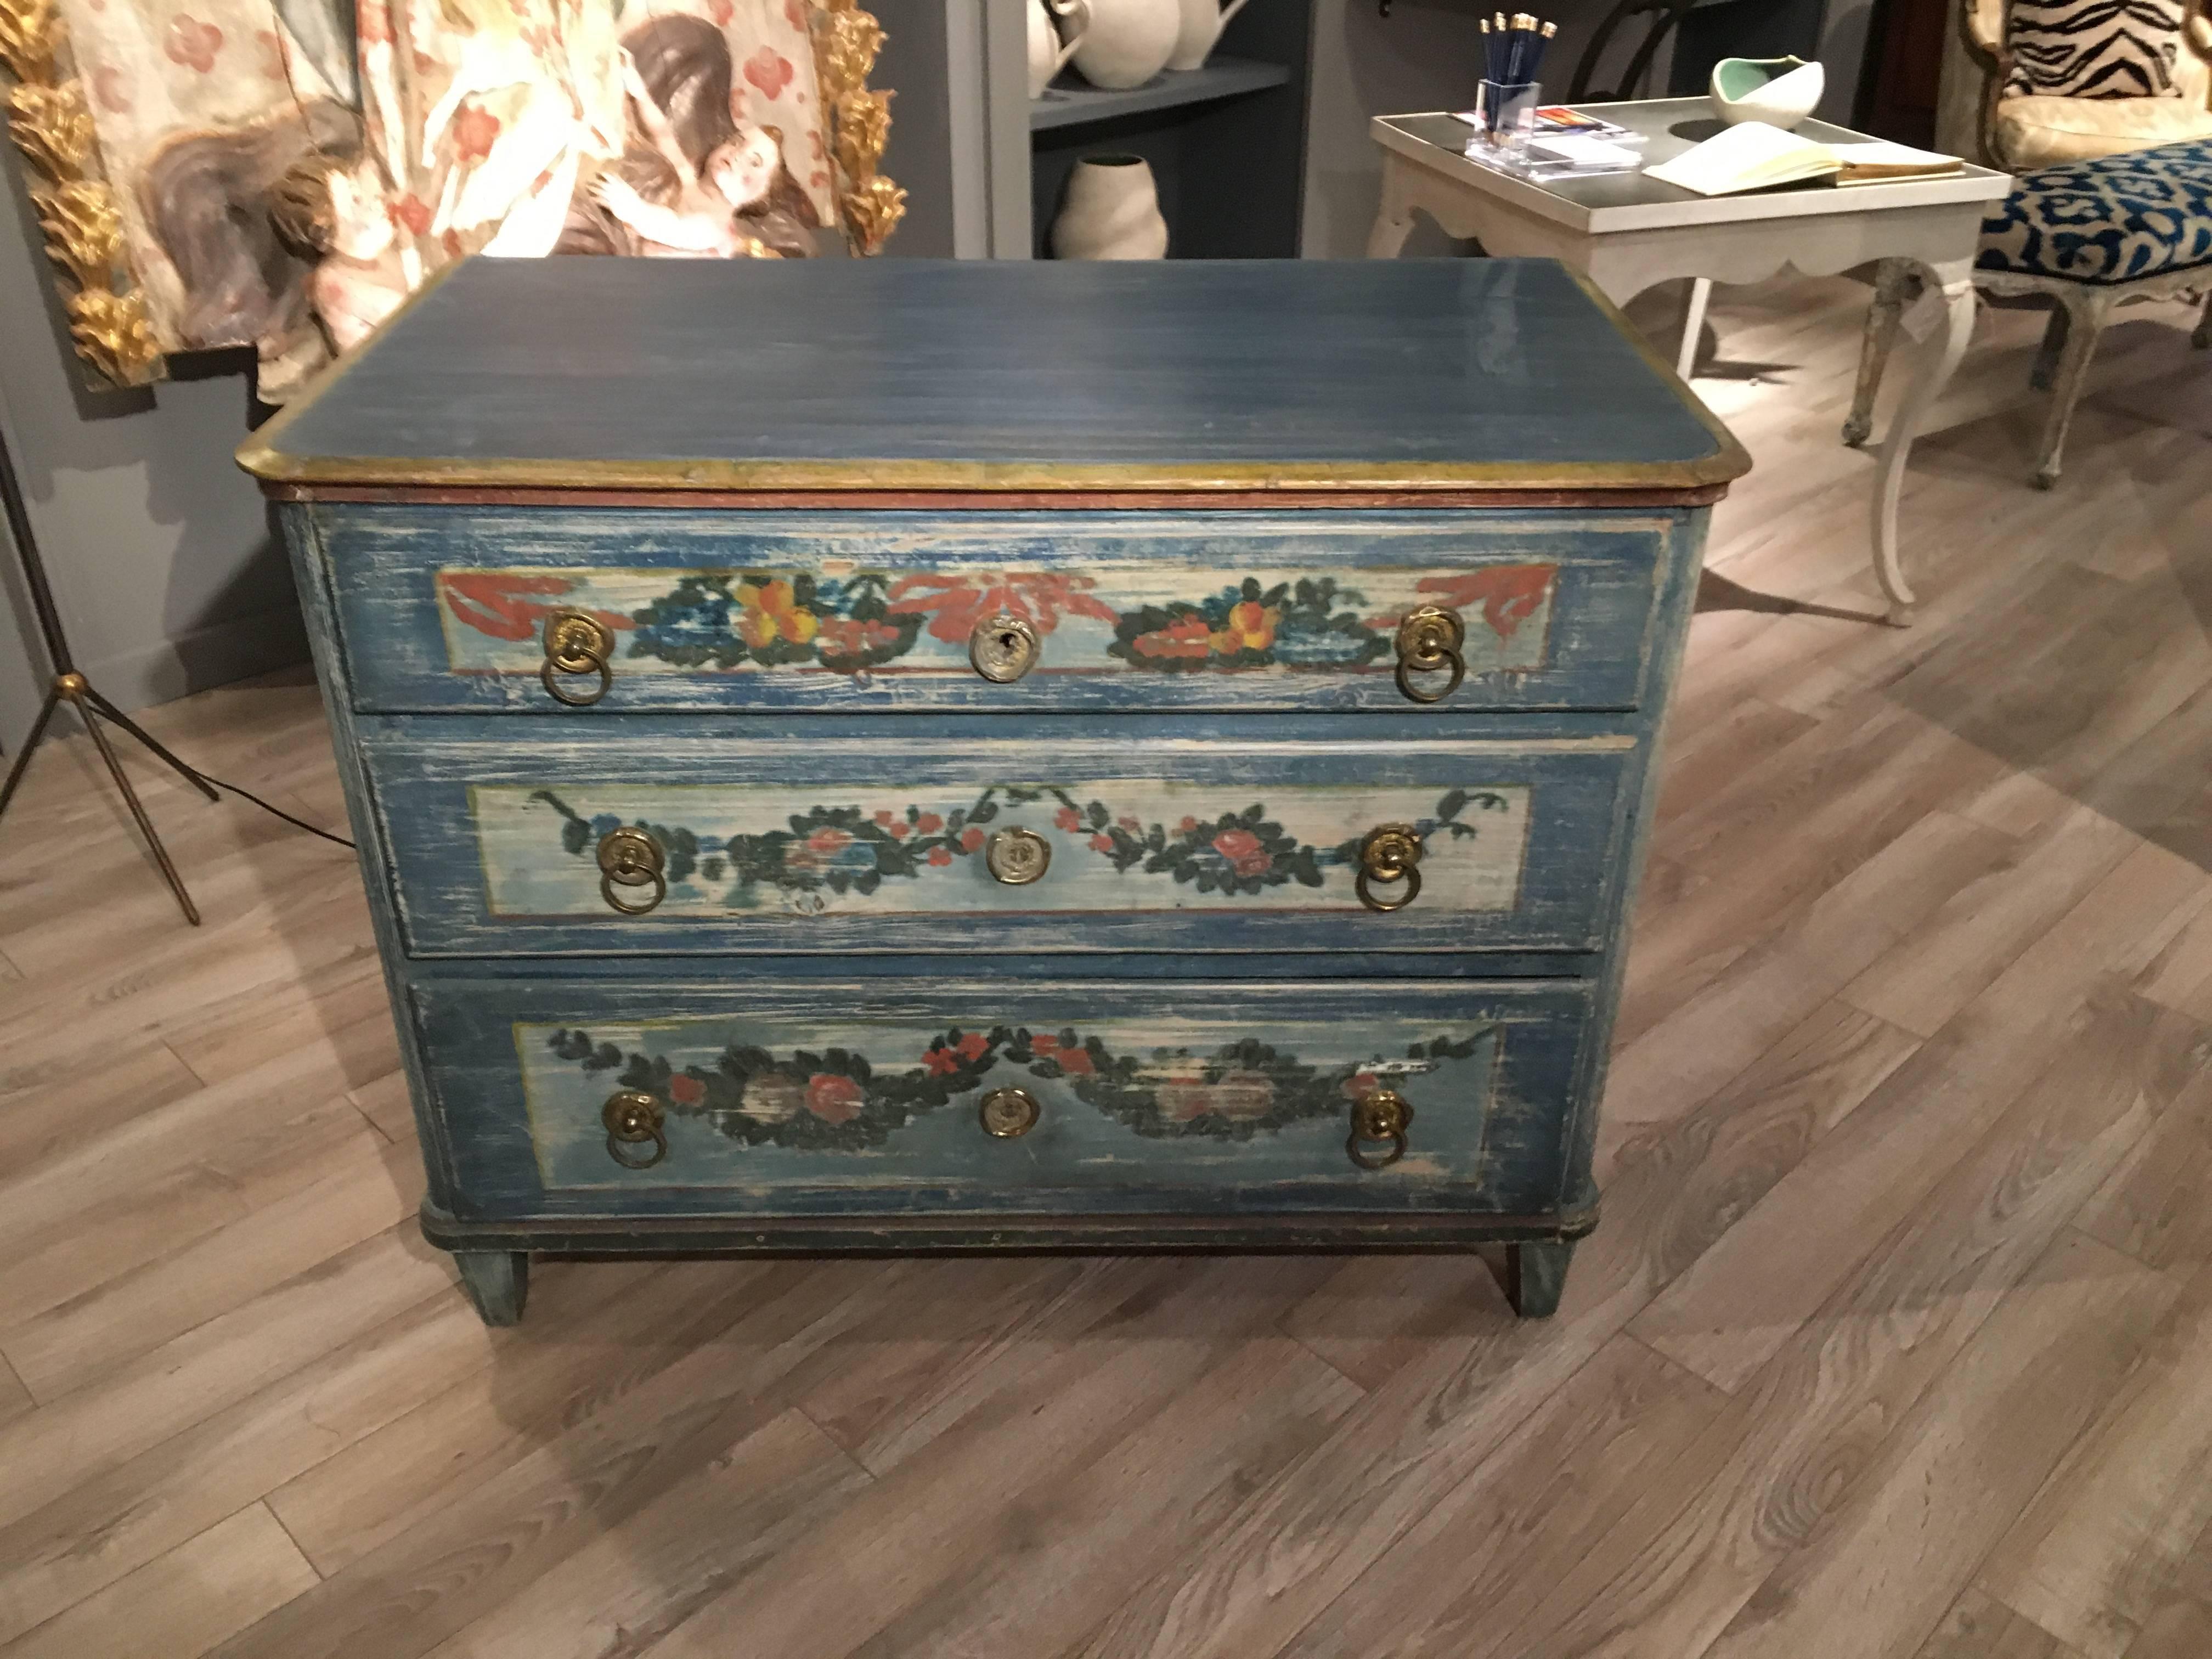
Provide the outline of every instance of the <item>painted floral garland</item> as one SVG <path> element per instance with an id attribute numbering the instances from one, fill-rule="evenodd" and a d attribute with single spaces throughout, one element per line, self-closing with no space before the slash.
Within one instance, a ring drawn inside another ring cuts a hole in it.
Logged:
<path id="1" fill-rule="evenodd" d="M 1106 653 L 1135 667 L 1170 672 L 1361 667 L 1393 659 L 1398 614 L 1369 614 L 1366 596 L 1326 576 L 1262 586 L 1255 577 L 1235 580 L 1208 599 L 1117 611 L 1097 596 L 1095 577 L 1037 572 L 993 572 L 988 574 L 867 572 L 832 579 L 795 570 L 699 570 L 682 573 L 672 591 L 629 615 L 598 609 L 592 613 L 629 639 L 625 654 L 689 668 L 806 665 L 852 673 L 890 663 L 911 653 L 923 634 L 963 649 L 977 625 L 1000 613 L 1018 616 L 1046 637 L 1069 615 L 1105 623 L 1115 631 Z M 515 570 L 447 568 L 438 574 L 441 601 L 457 622 L 476 632 L 509 641 L 532 641 L 574 585 L 568 578 Z M 1508 641 L 1550 596 L 1558 572 L 1550 563 L 1498 565 L 1420 580 L 1416 589 L 1429 601 L 1479 616 L 1500 641 Z"/>
<path id="2" fill-rule="evenodd" d="M 556 1031 L 548 1041 L 553 1053 L 592 1075 L 617 1072 L 616 1085 L 653 1094 L 678 1116 L 703 1119 L 718 1133 L 747 1145 L 854 1152 L 878 1146 L 915 1118 L 980 1089 L 987 1073 L 1002 1061 L 1025 1068 L 1035 1079 L 1062 1080 L 1079 1098 L 1147 1138 L 1200 1137 L 1241 1141 L 1307 1120 L 1340 1113 L 1383 1081 L 1363 1065 L 1342 1064 L 1323 1070 L 1249 1037 L 1200 1056 L 1186 1048 L 1156 1048 L 1142 1057 L 1114 1052 L 1099 1036 L 1002 1026 L 969 1031 L 956 1026 L 932 1037 L 915 1066 L 898 1072 L 879 1069 L 858 1052 L 834 1047 L 780 1056 L 752 1045 L 730 1044 L 712 1066 L 673 1066 L 665 1055 L 623 1048 L 577 1029 Z M 1484 1034 L 1455 1039 L 1442 1036 L 1408 1047 L 1413 1061 L 1470 1058 Z"/>
<path id="3" fill-rule="evenodd" d="M 1088 834 L 1087 846 L 1121 873 L 1164 874 L 1199 892 L 1249 896 L 1287 883 L 1321 887 L 1326 868 L 1357 864 L 1358 836 L 1325 848 L 1303 841 L 1268 817 L 1260 803 L 1206 820 L 1187 815 L 1173 826 L 1113 811 L 1103 800 L 1082 800 L 1058 786 L 996 785 L 984 788 L 971 805 L 942 814 L 909 804 L 902 810 L 817 805 L 788 818 L 788 828 L 748 835 L 708 836 L 687 827 L 636 823 L 663 846 L 672 886 L 697 872 L 706 883 L 732 882 L 727 902 L 738 908 L 750 890 L 763 884 L 787 893 L 872 894 L 886 878 L 913 878 L 980 853 L 1001 807 L 1055 802 L 1053 823 L 1066 834 Z M 1507 811 L 1507 798 L 1492 791 L 1455 789 L 1441 796 L 1432 814 L 1413 826 L 1425 837 L 1474 838 L 1479 830 L 1461 817 L 1467 810 Z M 578 858 L 591 858 L 600 838 L 624 823 L 616 814 L 581 815 L 550 789 L 531 794 L 559 814 L 563 850 Z"/>

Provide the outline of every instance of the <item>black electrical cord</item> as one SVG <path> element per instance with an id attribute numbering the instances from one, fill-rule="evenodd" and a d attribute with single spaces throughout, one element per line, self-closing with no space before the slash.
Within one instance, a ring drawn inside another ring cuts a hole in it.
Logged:
<path id="1" fill-rule="evenodd" d="M 276 806 L 243 787 L 204 773 L 198 773 L 199 776 L 216 788 L 239 796 L 276 817 L 312 835 L 351 850 L 356 848 L 356 842 L 311 823 Z"/>

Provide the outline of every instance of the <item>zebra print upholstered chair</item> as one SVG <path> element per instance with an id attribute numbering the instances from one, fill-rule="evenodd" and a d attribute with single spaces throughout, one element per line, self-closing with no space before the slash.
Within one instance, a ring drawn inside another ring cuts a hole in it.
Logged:
<path id="1" fill-rule="evenodd" d="M 1960 27 L 1947 48 L 1936 136 L 1938 146 L 2005 171 L 2015 173 L 2212 137 L 2212 20 L 2207 16 L 2207 0 L 2188 0 L 2182 39 L 2171 74 L 2180 96 L 2084 96 L 2021 93 L 2015 77 L 2009 0 L 1958 0 Z M 2126 9 L 2125 0 L 2112 0 L 2111 11 Z"/>

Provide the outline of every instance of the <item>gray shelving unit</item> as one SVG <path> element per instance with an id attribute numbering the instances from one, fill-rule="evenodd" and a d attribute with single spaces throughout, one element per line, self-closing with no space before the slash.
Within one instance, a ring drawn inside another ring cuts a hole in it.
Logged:
<path id="1" fill-rule="evenodd" d="M 1029 124 L 1032 133 L 1195 106 L 1287 84 L 1293 74 L 1286 64 L 1235 58 L 1217 52 L 1206 65 L 1196 70 L 1164 72 L 1143 86 L 1121 91 L 1093 88 L 1070 71 L 1065 73 L 1031 106 Z"/>
<path id="2" fill-rule="evenodd" d="M 1164 73 L 1142 87 L 1116 92 L 1092 88 L 1070 70 L 1034 103 L 1027 97 L 1025 6 L 986 0 L 980 19 L 987 93 L 979 128 L 969 141 L 987 177 L 988 224 L 980 224 L 975 238 L 995 258 L 1049 257 L 1048 234 L 1074 164 L 1091 154 L 1134 154 L 1151 164 L 1170 232 L 1169 258 L 1290 258 L 1299 253 L 1315 0 L 1259 0 L 1234 18 L 1209 62 L 1200 70 Z M 963 141 L 955 133 L 956 172 Z"/>

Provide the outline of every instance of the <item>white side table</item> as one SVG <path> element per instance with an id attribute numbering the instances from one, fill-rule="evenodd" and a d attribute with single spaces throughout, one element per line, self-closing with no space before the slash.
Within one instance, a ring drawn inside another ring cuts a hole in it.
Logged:
<path id="1" fill-rule="evenodd" d="M 1987 206 L 2009 192 L 2008 176 L 1971 165 L 1957 174 L 1842 188 L 1823 185 L 1733 197 L 1704 198 L 1634 173 L 1535 184 L 1466 159 L 1469 127 L 1447 112 L 1375 117 L 1370 131 L 1384 150 L 1382 201 L 1368 246 L 1369 257 L 1395 257 L 1421 211 L 1456 238 L 1475 238 L 1494 256 L 1554 258 L 1583 272 L 1616 306 L 1668 279 L 1700 279 L 1693 289 L 1682 372 L 1686 374 L 1709 283 L 1750 283 L 1791 268 L 1810 275 L 1834 274 L 1876 260 L 1888 261 L 1887 298 L 1916 266 L 1941 300 L 1942 325 L 1927 344 L 1883 445 L 1872 513 L 1873 563 L 1895 625 L 1909 623 L 1914 599 L 1900 563 L 1896 512 L 1907 458 L 1919 424 L 1954 370 L 1972 333 L 1975 305 L 1971 271 Z M 1594 113 L 1648 135 L 1646 164 L 1669 159 L 1718 129 L 1704 99 L 1678 99 L 1590 106 Z M 1799 131 L 1820 141 L 1853 142 L 1865 136 L 1811 120 Z M 1846 426 L 1846 441 L 1863 442 L 1868 433 Z M 1881 313 L 1894 327 L 1895 307 Z"/>

